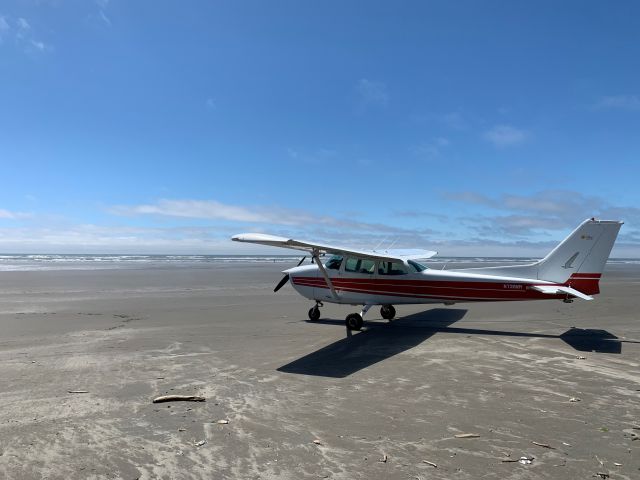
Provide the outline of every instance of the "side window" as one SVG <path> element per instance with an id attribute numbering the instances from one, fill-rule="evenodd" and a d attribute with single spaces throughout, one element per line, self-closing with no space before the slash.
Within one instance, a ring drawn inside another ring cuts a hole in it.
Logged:
<path id="1" fill-rule="evenodd" d="M 339 270 L 340 267 L 343 259 L 342 256 L 334 255 L 329 259 L 325 265 L 325 268 L 328 269 L 335 270 Z"/>
<path id="2" fill-rule="evenodd" d="M 378 268 L 378 273 L 381 275 L 403 275 L 408 273 L 406 266 L 402 263 L 398 262 L 380 261 Z"/>
<path id="3" fill-rule="evenodd" d="M 363 259 L 360 266 L 360 273 L 369 274 L 373 274 L 375 271 L 375 261 L 373 260 L 367 259 Z"/>
<path id="4" fill-rule="evenodd" d="M 375 271 L 375 261 L 368 259 L 360 259 L 352 257 L 347 257 L 345 264 L 345 272 L 357 273 L 368 274 L 373 274 Z"/>
<path id="5" fill-rule="evenodd" d="M 350 257 L 349 256 L 346 260 L 345 265 L 345 271 L 348 272 L 358 272 L 360 266 L 361 260 L 356 258 Z"/>

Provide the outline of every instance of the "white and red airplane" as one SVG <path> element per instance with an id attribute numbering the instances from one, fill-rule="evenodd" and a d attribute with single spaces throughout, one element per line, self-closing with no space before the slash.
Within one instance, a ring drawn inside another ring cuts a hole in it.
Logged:
<path id="1" fill-rule="evenodd" d="M 416 260 L 434 257 L 437 252 L 425 250 L 357 250 L 263 234 L 241 234 L 233 236 L 231 240 L 299 250 L 310 253 L 314 265 L 301 266 L 304 259 L 295 267 L 284 271 L 285 276 L 273 291 L 277 291 L 289 280 L 301 295 L 317 302 L 308 312 L 309 319 L 316 322 L 320 317 L 320 307 L 326 302 L 363 306 L 361 313 L 350 313 L 345 320 L 348 330 L 360 330 L 363 325 L 363 317 L 372 306 L 381 305 L 380 315 L 387 320 L 393 319 L 396 313 L 393 304 L 442 304 L 449 305 L 461 302 L 537 300 L 557 299 L 570 302 L 575 298 L 593 300 L 592 295 L 599 293 L 599 282 L 605 265 L 623 222 L 591 219 L 586 220 L 544 258 L 532 264 L 445 270 L 431 270 Z M 324 254 L 332 255 L 324 264 L 319 257 Z"/>

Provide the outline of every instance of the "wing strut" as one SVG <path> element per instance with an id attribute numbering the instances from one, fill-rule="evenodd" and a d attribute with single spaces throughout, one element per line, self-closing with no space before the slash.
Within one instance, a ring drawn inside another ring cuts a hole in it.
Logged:
<path id="1" fill-rule="evenodd" d="M 319 255 L 319 251 L 315 248 L 312 253 L 312 258 L 318 266 L 331 292 L 333 297 L 337 300 L 339 298 L 328 275 L 324 266 L 320 260 Z"/>

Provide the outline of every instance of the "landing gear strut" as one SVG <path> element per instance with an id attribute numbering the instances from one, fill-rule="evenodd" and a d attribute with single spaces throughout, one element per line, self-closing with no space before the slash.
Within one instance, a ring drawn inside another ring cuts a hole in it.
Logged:
<path id="1" fill-rule="evenodd" d="M 390 321 L 395 317 L 396 313 L 396 311 L 393 305 L 382 305 L 380 309 L 380 313 L 383 319 L 385 319 Z"/>
<path id="2" fill-rule="evenodd" d="M 314 322 L 320 319 L 320 307 L 324 305 L 321 304 L 323 303 L 318 301 L 315 306 L 310 309 L 309 308 L 308 314 L 309 320 Z"/>

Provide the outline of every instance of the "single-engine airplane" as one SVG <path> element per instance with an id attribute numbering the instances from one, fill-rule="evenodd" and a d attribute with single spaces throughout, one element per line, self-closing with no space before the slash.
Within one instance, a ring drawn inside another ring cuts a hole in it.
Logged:
<path id="1" fill-rule="evenodd" d="M 396 316 L 394 304 L 442 304 L 449 305 L 461 302 L 511 301 L 557 299 L 570 303 L 575 298 L 592 301 L 592 295 L 599 293 L 599 280 L 623 222 L 591 219 L 584 221 L 543 259 L 531 264 L 442 270 L 430 269 L 417 261 L 435 256 L 438 252 L 418 249 L 362 250 L 340 247 L 270 235 L 253 233 L 234 235 L 231 240 L 299 250 L 309 253 L 315 265 L 302 266 L 305 256 L 297 266 L 284 271 L 285 275 L 275 288 L 276 292 L 289 280 L 298 293 L 316 303 L 307 313 L 311 322 L 320 319 L 320 308 L 325 302 L 363 306 L 361 312 L 348 314 L 344 322 L 349 330 L 360 330 L 363 325 L 363 317 L 372 306 L 381 305 L 380 316 L 390 321 Z M 324 264 L 320 258 L 324 254 L 331 254 Z"/>

